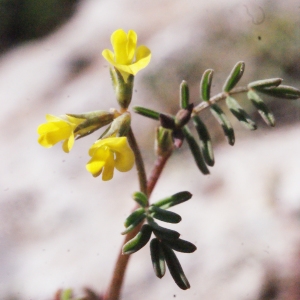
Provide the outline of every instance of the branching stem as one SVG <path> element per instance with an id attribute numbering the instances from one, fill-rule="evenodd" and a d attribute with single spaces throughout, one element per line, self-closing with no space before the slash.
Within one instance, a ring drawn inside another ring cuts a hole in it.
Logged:
<path id="1" fill-rule="evenodd" d="M 135 154 L 136 166 L 137 169 L 140 187 L 140 191 L 146 194 L 149 198 L 161 174 L 166 163 L 172 152 L 172 150 L 164 156 L 159 156 L 156 161 L 147 184 L 147 179 L 143 160 L 137 143 L 134 135 L 131 129 L 128 134 L 128 139 L 129 143 Z M 110 284 L 102 300 L 119 300 L 123 282 L 127 266 L 129 261 L 130 255 L 123 255 L 120 250 L 115 266 Z M 137 234 L 142 226 L 142 222 L 133 230 L 127 234 L 124 240 L 123 245 Z M 134 210 L 137 208 L 135 206 Z"/>
<path id="2" fill-rule="evenodd" d="M 195 107 L 194 106 L 193 112 L 194 114 L 198 114 L 205 109 L 218 102 L 221 100 L 223 100 L 229 95 L 243 93 L 248 92 L 248 87 L 238 87 L 233 89 L 229 92 L 230 93 L 224 92 L 218 93 L 218 94 L 212 97 L 211 97 L 209 101 L 204 101 Z"/>

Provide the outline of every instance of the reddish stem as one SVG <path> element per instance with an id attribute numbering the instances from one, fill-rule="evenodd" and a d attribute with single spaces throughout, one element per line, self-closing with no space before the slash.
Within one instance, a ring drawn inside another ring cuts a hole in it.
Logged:
<path id="1" fill-rule="evenodd" d="M 120 250 L 115 266 L 112 279 L 109 286 L 108 290 L 106 292 L 103 300 L 119 300 L 126 270 L 129 261 L 130 255 L 123 255 Z M 147 182 L 147 190 L 143 191 L 149 198 L 161 174 L 166 163 L 172 152 L 171 150 L 169 153 L 164 156 L 158 156 L 148 181 Z M 143 224 L 141 223 L 133 230 L 127 234 L 124 240 L 123 245 L 137 234 L 141 228 Z M 144 184 L 140 182 L 141 190 L 144 189 Z M 129 140 L 134 137 L 131 131 L 132 136 L 128 136 Z M 133 143 L 136 143 L 135 138 Z M 132 141 L 130 141 L 132 147 Z M 139 174 L 141 172 L 138 170 Z M 136 209 L 137 207 L 133 208 Z"/>

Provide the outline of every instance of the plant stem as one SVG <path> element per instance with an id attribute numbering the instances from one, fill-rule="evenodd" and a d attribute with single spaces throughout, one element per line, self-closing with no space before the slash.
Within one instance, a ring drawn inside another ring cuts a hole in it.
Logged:
<path id="1" fill-rule="evenodd" d="M 147 195 L 147 179 L 144 164 L 142 156 L 136 140 L 132 130 L 131 127 L 128 134 L 128 140 L 131 147 L 134 152 L 135 156 L 136 169 L 137 169 L 139 181 L 140 189 L 140 191 Z"/>
<path id="2" fill-rule="evenodd" d="M 154 165 L 154 167 L 151 173 L 147 183 L 147 191 L 149 196 L 150 196 L 161 174 L 167 161 L 170 157 L 172 153 L 172 150 L 171 150 L 163 156 L 158 156 Z"/>
<path id="3" fill-rule="evenodd" d="M 228 95 L 243 93 L 247 92 L 249 90 L 248 87 L 237 87 L 233 89 L 229 92 L 230 93 L 224 92 L 218 93 L 218 94 L 210 98 L 209 101 L 204 101 L 195 107 L 194 106 L 193 112 L 194 114 L 198 114 L 203 110 L 220 101 L 221 100 L 225 99 Z"/>
<path id="4" fill-rule="evenodd" d="M 155 186 L 166 163 L 172 152 L 171 150 L 165 157 L 159 156 L 157 159 L 147 185 L 147 181 L 146 174 L 142 157 L 140 151 L 133 133 L 131 129 L 128 134 L 128 139 L 129 143 L 135 154 L 136 166 L 137 169 L 140 187 L 140 191 L 145 193 L 149 198 Z M 121 290 L 127 266 L 129 261 L 130 255 L 123 255 L 120 250 L 115 266 L 112 279 L 103 299 L 106 300 L 118 300 L 120 297 Z M 142 226 L 142 222 L 133 230 L 127 234 L 124 240 L 123 245 L 137 234 Z M 137 207 L 133 208 L 136 209 Z"/>

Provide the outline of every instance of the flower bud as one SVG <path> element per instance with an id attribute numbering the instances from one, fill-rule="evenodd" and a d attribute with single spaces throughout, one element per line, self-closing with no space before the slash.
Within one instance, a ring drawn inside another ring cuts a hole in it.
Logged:
<path id="1" fill-rule="evenodd" d="M 165 127 L 159 126 L 156 130 L 155 149 L 156 152 L 158 156 L 164 156 L 172 151 L 173 147 L 172 130 L 164 128 Z"/>
<path id="2" fill-rule="evenodd" d="M 119 137 L 126 136 L 130 128 L 131 120 L 131 116 L 129 112 L 125 112 L 113 120 L 113 121 L 109 128 L 101 137 L 102 139 L 110 137 Z"/>
<path id="3" fill-rule="evenodd" d="M 96 111 L 80 114 L 67 114 L 68 118 L 71 119 L 86 119 L 75 128 L 74 133 L 75 134 L 80 138 L 85 136 L 112 122 L 114 117 L 114 113 L 100 110 L 101 111 Z"/>

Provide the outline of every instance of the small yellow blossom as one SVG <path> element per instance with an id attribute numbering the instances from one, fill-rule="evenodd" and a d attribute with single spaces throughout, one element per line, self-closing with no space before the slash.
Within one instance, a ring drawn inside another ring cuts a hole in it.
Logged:
<path id="1" fill-rule="evenodd" d="M 113 178 L 114 168 L 121 172 L 126 172 L 130 170 L 133 166 L 135 161 L 135 157 L 133 152 L 128 143 L 126 137 L 112 137 L 101 140 L 99 140 L 93 144 L 89 151 L 89 155 L 93 158 L 89 161 L 86 166 L 87 170 L 95 177 L 99 176 L 102 172 L 102 180 L 107 181 Z"/>
<path id="2" fill-rule="evenodd" d="M 74 130 L 78 125 L 82 123 L 85 119 L 76 118 L 68 116 L 59 117 L 48 114 L 46 116 L 47 123 L 42 124 L 38 127 L 37 131 L 39 135 L 38 141 L 40 145 L 47 148 L 51 147 L 60 141 L 64 141 L 62 146 L 63 150 L 67 153 L 70 151 L 73 146 L 75 138 Z"/>
<path id="3" fill-rule="evenodd" d="M 142 45 L 137 48 L 137 35 L 135 31 L 129 30 L 128 35 L 123 29 L 117 29 L 111 36 L 111 42 L 113 47 L 114 53 L 110 50 L 106 49 L 102 52 L 103 57 L 111 64 L 116 67 L 120 71 L 129 74 L 135 75 L 139 71 L 144 68 L 149 64 L 151 57 L 151 52 L 146 46 Z"/>

